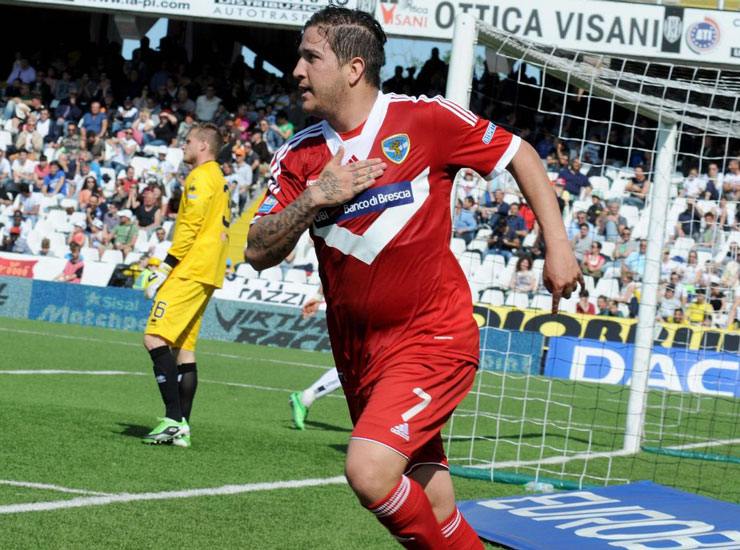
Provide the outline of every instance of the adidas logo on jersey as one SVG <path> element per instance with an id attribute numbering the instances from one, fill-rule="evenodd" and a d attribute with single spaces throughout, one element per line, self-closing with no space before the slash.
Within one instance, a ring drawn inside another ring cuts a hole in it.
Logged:
<path id="1" fill-rule="evenodd" d="M 391 432 L 407 441 L 411 440 L 410 439 L 408 425 L 409 424 L 405 422 L 395 426 L 390 429 Z"/>

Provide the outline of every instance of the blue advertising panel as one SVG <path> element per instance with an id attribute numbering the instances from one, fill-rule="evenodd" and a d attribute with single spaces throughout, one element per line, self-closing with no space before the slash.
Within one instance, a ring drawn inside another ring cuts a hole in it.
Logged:
<path id="1" fill-rule="evenodd" d="M 151 306 L 151 301 L 145 299 L 143 293 L 124 288 L 100 287 L 43 281 L 33 281 L 33 289 L 28 318 L 36 320 L 110 328 L 132 331 L 143 331 Z"/>
<path id="2" fill-rule="evenodd" d="M 729 353 L 654 347 L 651 360 L 648 385 L 652 388 L 729 397 L 740 397 L 740 356 Z M 550 345 L 545 363 L 545 375 L 573 380 L 622 385 L 630 384 L 635 345 L 567 337 L 550 338 Z"/>
<path id="3" fill-rule="evenodd" d="M 740 548 L 740 506 L 643 481 L 631 484 L 595 489 L 462 502 L 458 504 L 459 509 L 481 538 L 519 550 L 585 550 L 611 548 L 638 550 L 665 549 Z"/>
<path id="4" fill-rule="evenodd" d="M 491 327 L 481 327 L 480 332 L 480 368 L 484 370 L 522 374 L 539 374 L 544 340 L 544 336 L 536 332 L 525 332 L 504 330 Z"/>
<path id="5" fill-rule="evenodd" d="M 32 287 L 33 281 L 30 279 L 14 277 L 0 277 L 0 317 L 19 318 L 25 319 L 28 315 L 29 306 L 31 299 Z"/>

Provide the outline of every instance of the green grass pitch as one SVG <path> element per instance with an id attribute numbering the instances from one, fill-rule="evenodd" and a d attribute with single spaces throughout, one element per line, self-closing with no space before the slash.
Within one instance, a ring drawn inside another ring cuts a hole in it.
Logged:
<path id="1" fill-rule="evenodd" d="M 139 334 L 38 322 L 0 319 L 0 370 L 124 371 L 118 375 L 62 374 L 0 374 L 0 511 L 11 505 L 92 499 L 95 495 L 13 485 L 6 482 L 24 482 L 97 493 L 155 493 L 341 476 L 350 423 L 342 393 L 321 400 L 312 408 L 305 433 L 292 428 L 287 401 L 288 392 L 309 385 L 332 363 L 330 355 L 210 341 L 200 341 L 198 358 L 200 383 L 192 420 L 193 448 L 145 447 L 138 438 L 152 428 L 163 408 Z M 235 494 L 121 502 L 103 505 L 0 514 L 0 548 L 159 548 L 170 545 L 180 548 L 319 548 L 324 549 L 397 548 L 396 544 L 369 512 L 362 509 L 345 483 L 309 487 L 279 488 Z M 519 487 L 457 478 L 458 497 L 464 499 L 522 493 Z"/>

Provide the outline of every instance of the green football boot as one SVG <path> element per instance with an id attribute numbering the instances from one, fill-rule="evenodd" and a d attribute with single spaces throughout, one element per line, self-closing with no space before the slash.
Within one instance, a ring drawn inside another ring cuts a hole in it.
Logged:
<path id="1" fill-rule="evenodd" d="M 301 401 L 301 392 L 292 392 L 289 397 L 289 402 L 292 412 L 292 418 L 295 427 L 300 430 L 305 430 L 305 420 L 307 417 L 309 409 Z"/>
<path id="2" fill-rule="evenodd" d="M 177 437 L 184 435 L 189 435 L 189 426 L 184 420 L 180 422 L 166 417 L 160 419 L 160 423 L 148 434 L 142 438 L 142 442 L 146 444 L 158 444 L 171 442 Z"/>

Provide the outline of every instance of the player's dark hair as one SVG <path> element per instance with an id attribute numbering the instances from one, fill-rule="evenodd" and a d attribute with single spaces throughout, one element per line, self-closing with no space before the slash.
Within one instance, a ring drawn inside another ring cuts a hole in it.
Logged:
<path id="1" fill-rule="evenodd" d="M 197 123 L 192 126 L 190 131 L 195 134 L 197 134 L 200 139 L 208 144 L 209 149 L 214 156 L 218 155 L 223 143 L 219 127 L 212 123 Z"/>
<path id="2" fill-rule="evenodd" d="M 358 10 L 354 10 L 330 5 L 313 14 L 304 27 L 304 31 L 311 27 L 316 27 L 320 34 L 325 38 L 338 59 L 340 66 L 345 64 L 355 57 L 361 57 L 365 62 L 365 81 L 380 89 L 380 71 L 385 62 L 384 44 L 387 40 L 385 33 L 376 19 L 368 13 Z"/>

